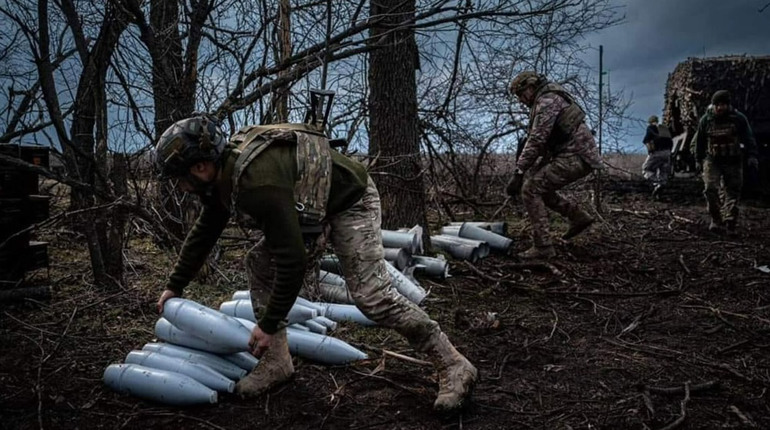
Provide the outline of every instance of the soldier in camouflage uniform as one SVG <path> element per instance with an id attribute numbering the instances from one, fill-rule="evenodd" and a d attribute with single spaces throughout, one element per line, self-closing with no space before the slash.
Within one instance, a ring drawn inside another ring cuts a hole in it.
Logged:
<path id="1" fill-rule="evenodd" d="M 518 97 L 519 101 L 530 108 L 530 121 L 527 140 L 517 162 L 514 174 L 506 189 L 507 193 L 512 196 L 521 195 L 531 225 L 532 247 L 518 256 L 525 258 L 548 258 L 555 255 L 549 231 L 547 207 L 569 219 L 569 228 L 562 238 L 569 239 L 582 232 L 594 222 L 593 218 L 576 204 L 560 195 L 556 191 L 586 176 L 595 169 L 601 169 L 602 165 L 593 136 L 584 121 L 585 114 L 572 97 L 560 85 L 550 82 L 543 76 L 531 71 L 525 71 L 515 77 L 510 86 L 510 92 Z"/>
<path id="2" fill-rule="evenodd" d="M 729 231 L 735 230 L 738 214 L 738 203 L 743 183 L 743 155 L 748 155 L 747 164 L 751 169 L 758 169 L 757 148 L 753 133 L 746 117 L 731 106 L 730 93 L 724 89 L 714 92 L 711 100 L 712 104 L 700 119 L 695 142 L 695 151 L 696 161 L 703 172 L 703 179 L 705 186 L 704 194 L 711 219 L 709 230 L 719 231 L 724 223 Z"/>
<path id="3" fill-rule="evenodd" d="M 259 365 L 236 385 L 236 392 L 245 397 L 259 395 L 289 378 L 294 371 L 286 337 L 285 319 L 302 286 L 304 268 L 309 257 L 304 246 L 309 235 L 312 241 L 326 230 L 340 261 L 351 295 L 362 312 L 380 325 L 394 329 L 407 338 L 414 348 L 429 355 L 439 372 L 439 393 L 433 407 L 438 410 L 455 409 L 463 404 L 477 378 L 477 369 L 456 350 L 436 323 L 424 311 L 396 291 L 386 268 L 380 230 L 381 216 L 378 192 L 363 165 L 330 148 L 326 137 L 308 124 L 286 124 L 244 127 L 228 141 L 211 119 L 202 116 L 179 121 L 162 134 L 156 148 L 157 165 L 163 177 L 177 179 L 180 190 L 199 195 L 203 204 L 202 212 L 186 239 L 174 269 L 158 302 L 159 312 L 167 298 L 179 296 L 202 265 L 234 212 L 239 222 L 258 228 L 264 235 L 246 257 L 247 273 L 258 322 L 252 333 L 250 344 L 254 355 L 261 358 Z"/>
<path id="4" fill-rule="evenodd" d="M 658 116 L 652 115 L 648 120 L 648 126 L 643 141 L 648 152 L 648 156 L 644 162 L 642 168 L 644 178 L 651 181 L 653 185 L 652 197 L 657 198 L 661 189 L 668 181 L 671 171 L 671 152 L 673 145 L 673 141 L 671 137 L 671 133 L 667 126 L 658 124 Z"/>

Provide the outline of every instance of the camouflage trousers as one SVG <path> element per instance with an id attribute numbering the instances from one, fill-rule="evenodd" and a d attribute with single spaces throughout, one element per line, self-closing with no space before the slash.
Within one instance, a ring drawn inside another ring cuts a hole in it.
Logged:
<path id="1" fill-rule="evenodd" d="M 578 155 L 572 154 L 561 156 L 557 156 L 547 163 L 541 166 L 525 179 L 522 189 L 522 198 L 531 226 L 531 233 L 534 247 L 547 247 L 553 244 L 550 236 L 548 215 L 546 207 L 571 220 L 585 214 L 577 204 L 557 193 L 558 190 L 588 175 L 594 169 Z"/>
<path id="2" fill-rule="evenodd" d="M 652 152 L 648 155 L 642 167 L 643 174 L 644 178 L 651 181 L 656 185 L 662 185 L 666 184 L 671 173 L 671 150 L 660 150 Z"/>
<path id="3" fill-rule="evenodd" d="M 723 221 L 736 221 L 739 212 L 738 205 L 743 183 L 743 168 L 740 161 L 734 162 L 725 162 L 717 161 L 707 158 L 703 164 L 703 180 L 705 185 L 704 194 L 707 204 L 708 211 L 713 221 L 720 223 Z"/>
<path id="4" fill-rule="evenodd" d="M 350 293 L 357 307 L 369 318 L 382 326 L 394 329 L 406 338 L 418 351 L 428 351 L 428 341 L 441 333 L 438 323 L 434 321 L 419 307 L 400 294 L 393 285 L 385 264 L 381 233 L 381 221 L 380 200 L 378 192 L 373 181 L 370 177 L 364 196 L 351 207 L 328 218 L 329 226 L 328 237 L 338 258 Z M 262 239 L 247 255 L 247 269 L 252 297 L 261 300 L 266 300 L 269 294 L 272 279 L 269 274 L 272 263 L 265 243 Z M 311 277 L 317 277 L 317 272 L 314 270 L 305 277 L 306 286 Z"/>
<path id="5" fill-rule="evenodd" d="M 257 241 L 256 245 L 250 249 L 245 258 L 245 265 L 248 283 L 255 311 L 264 309 L 268 302 L 276 277 L 275 265 L 266 243 L 263 232 L 257 230 L 255 234 Z M 305 295 L 314 299 L 318 296 L 318 275 L 320 268 L 320 258 L 325 246 L 325 235 L 320 235 L 312 240 L 306 240 L 307 263 L 304 272 L 302 290 Z"/>

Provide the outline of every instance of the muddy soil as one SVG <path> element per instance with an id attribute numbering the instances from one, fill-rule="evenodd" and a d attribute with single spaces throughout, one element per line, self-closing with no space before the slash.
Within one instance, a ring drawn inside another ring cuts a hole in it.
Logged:
<path id="1" fill-rule="evenodd" d="M 431 292 L 424 306 L 464 354 L 479 367 L 481 375 L 469 407 L 458 414 L 438 416 L 430 409 L 438 387 L 432 368 L 388 356 L 383 350 L 424 359 L 396 334 L 387 330 L 343 326 L 336 335 L 365 350 L 372 358 L 348 367 L 326 367 L 295 358 L 296 374 L 292 381 L 253 401 L 225 394 L 216 405 L 176 409 L 108 391 L 101 382 L 102 370 L 153 338 L 154 304 L 172 260 L 171 253 L 157 249 L 137 235 L 126 252 L 130 264 L 128 289 L 103 292 L 89 282 L 88 256 L 80 236 L 61 227 L 40 233 L 51 242 L 51 276 L 36 274 L 33 281 L 54 286 L 50 301 L 29 301 L 0 307 L 0 427 L 11 429 L 513 429 L 770 429 L 770 274 L 760 270 L 770 264 L 770 210 L 754 201 L 744 201 L 738 230 L 733 234 L 709 232 L 698 186 L 683 182 L 668 189 L 659 200 L 652 200 L 644 188 L 620 183 L 605 189 L 603 219 L 571 242 L 557 242 L 558 257 L 545 263 L 528 263 L 509 256 L 495 255 L 475 265 L 453 261 L 450 278 L 443 281 L 420 279 Z M 236 246 L 222 248 L 234 256 L 219 267 L 227 282 L 217 273 L 189 288 L 189 297 L 216 306 L 244 284 Z M 517 253 L 529 246 L 519 207 L 506 211 Z M 563 221 L 553 217 L 553 235 L 561 234 L 565 228 Z"/>

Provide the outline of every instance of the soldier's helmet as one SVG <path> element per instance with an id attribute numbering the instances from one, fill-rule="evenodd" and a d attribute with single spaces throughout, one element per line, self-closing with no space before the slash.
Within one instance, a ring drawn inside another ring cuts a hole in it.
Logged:
<path id="1" fill-rule="evenodd" d="M 518 95 L 528 87 L 532 86 L 536 88 L 543 84 L 546 81 L 544 76 L 534 71 L 522 71 L 512 81 L 509 87 L 509 93 L 513 95 Z"/>
<path id="2" fill-rule="evenodd" d="M 653 115 L 649 117 L 648 122 L 650 124 L 658 124 L 659 120 L 659 118 L 655 115 Z"/>
<path id="3" fill-rule="evenodd" d="M 227 140 L 214 117 L 205 114 L 201 114 L 173 123 L 160 137 L 156 145 L 153 156 L 153 163 L 159 179 L 163 180 L 175 177 L 181 177 L 187 175 L 191 166 L 202 161 L 217 161 L 225 147 Z"/>

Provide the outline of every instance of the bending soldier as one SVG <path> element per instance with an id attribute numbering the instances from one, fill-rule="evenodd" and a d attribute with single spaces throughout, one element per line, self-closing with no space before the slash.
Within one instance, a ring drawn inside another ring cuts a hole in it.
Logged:
<path id="1" fill-rule="evenodd" d="M 738 203 L 743 183 L 743 173 L 742 158 L 745 153 L 748 157 L 747 165 L 752 169 L 758 169 L 757 148 L 751 128 L 745 116 L 731 106 L 730 93 L 724 89 L 713 93 L 711 104 L 699 122 L 695 146 L 696 161 L 703 172 L 703 180 L 705 185 L 704 194 L 711 219 L 709 231 L 718 231 L 724 224 L 730 232 L 735 229 L 739 212 Z M 723 187 L 719 184 L 723 180 Z"/>
<path id="2" fill-rule="evenodd" d="M 673 142 L 670 130 L 664 125 L 658 125 L 658 116 L 652 115 L 648 121 L 648 126 L 643 141 L 648 151 L 648 155 L 642 167 L 644 178 L 653 182 L 653 187 L 652 196 L 657 197 L 662 186 L 666 184 L 671 173 L 671 151 L 673 146 Z"/>
<path id="3" fill-rule="evenodd" d="M 576 204 L 560 195 L 558 190 L 603 167 L 592 134 L 584 121 L 585 114 L 572 97 L 560 85 L 550 82 L 543 76 L 531 71 L 524 71 L 514 78 L 509 89 L 510 93 L 515 94 L 520 102 L 530 108 L 530 119 L 528 137 L 517 163 L 515 172 L 506 190 L 509 195 L 516 196 L 520 193 L 530 221 L 533 246 L 519 256 L 523 258 L 548 258 L 555 255 L 549 231 L 547 207 L 567 218 L 570 224 L 562 239 L 569 239 L 582 232 L 594 222 L 593 218 Z"/>
<path id="4" fill-rule="evenodd" d="M 286 339 L 285 319 L 301 288 L 307 259 L 305 240 L 326 230 L 342 266 L 352 297 L 365 315 L 383 326 L 395 329 L 417 349 L 428 354 L 439 373 L 439 393 L 433 407 L 438 410 L 454 409 L 462 405 L 477 377 L 477 369 L 457 351 L 439 327 L 424 311 L 397 292 L 386 269 L 380 229 L 381 216 L 378 192 L 363 165 L 331 149 L 325 136 L 306 124 L 285 124 L 243 127 L 228 142 L 215 122 L 205 116 L 197 116 L 174 123 L 160 138 L 155 151 L 157 167 L 163 179 L 175 179 L 182 191 L 199 195 L 203 208 L 195 225 L 187 236 L 174 269 L 158 302 L 159 312 L 168 298 L 179 296 L 200 268 L 225 227 L 232 211 L 240 222 L 258 228 L 265 235 L 246 256 L 247 274 L 258 321 L 251 338 L 252 353 L 261 359 L 259 365 L 236 385 L 236 391 L 243 397 L 257 396 L 289 378 L 294 370 Z"/>

